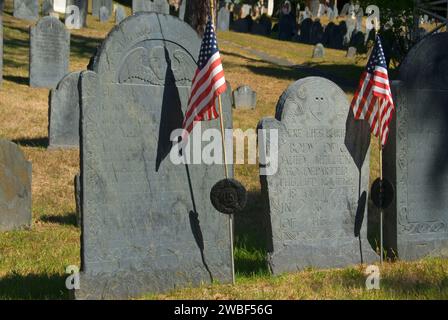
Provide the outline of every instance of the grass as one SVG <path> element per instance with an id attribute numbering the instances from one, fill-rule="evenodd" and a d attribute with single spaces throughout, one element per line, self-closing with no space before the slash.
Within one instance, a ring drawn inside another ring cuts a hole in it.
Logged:
<path id="1" fill-rule="evenodd" d="M 75 223 L 74 175 L 79 171 L 79 155 L 77 150 L 47 150 L 48 104 L 48 90 L 28 87 L 29 22 L 12 18 L 12 1 L 7 1 L 4 16 L 4 78 L 0 91 L 0 137 L 11 140 L 20 145 L 26 157 L 33 165 L 32 191 L 33 197 L 33 220 L 31 229 L 0 233 L 0 299 L 60 299 L 69 298 L 64 286 L 66 265 L 79 265 L 80 232 Z M 244 213 L 236 218 L 235 260 L 237 275 L 237 287 L 215 284 L 206 286 L 175 291 L 165 295 L 149 295 L 144 297 L 152 299 L 187 298 L 218 299 L 228 298 L 281 299 L 374 299 L 447 298 L 448 281 L 446 276 L 448 265 L 447 260 L 431 259 L 410 263 L 401 262 L 385 265 L 382 270 L 382 289 L 378 291 L 366 291 L 364 287 L 365 275 L 361 266 L 339 270 L 310 270 L 271 278 L 265 262 L 266 244 L 259 231 L 265 227 L 259 214 L 264 210 L 256 165 L 235 165 L 235 175 L 246 187 L 249 193 L 249 204 Z M 233 88 L 246 83 L 258 92 L 257 110 L 234 110 L 234 127 L 244 129 L 255 128 L 260 118 L 273 116 L 276 103 L 282 92 L 294 81 L 307 76 L 327 74 L 342 86 L 350 99 L 366 57 L 361 55 L 355 60 L 346 59 L 343 51 L 327 50 L 326 59 L 311 60 L 312 46 L 295 43 L 283 42 L 270 38 L 222 31 L 218 36 L 221 41 L 221 48 L 226 75 Z M 102 24 L 89 15 L 88 28 L 71 31 L 70 71 L 84 70 L 95 50 L 113 26 L 113 21 Z M 280 67 L 262 60 L 254 52 L 250 52 L 249 47 L 257 51 L 291 61 L 301 68 Z M 372 176 L 377 176 L 377 153 L 372 153 Z"/>

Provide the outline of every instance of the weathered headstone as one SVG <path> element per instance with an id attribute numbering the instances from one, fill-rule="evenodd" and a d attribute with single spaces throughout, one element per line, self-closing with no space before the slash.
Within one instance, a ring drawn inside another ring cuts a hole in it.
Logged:
<path id="1" fill-rule="evenodd" d="M 109 13 L 112 13 L 113 11 L 113 1 L 111 0 L 93 0 L 92 3 L 92 15 L 96 17 L 100 17 L 100 9 L 101 7 L 105 7 L 108 9 Z"/>
<path id="2" fill-rule="evenodd" d="M 195 60 L 199 53 L 201 40 L 194 30 L 176 17 L 153 13 L 141 13 L 127 18 L 107 36 L 89 71 L 82 72 L 80 81 L 82 118 L 81 176 L 82 214 L 82 256 L 81 289 L 75 291 L 76 298 L 123 298 L 144 293 L 159 292 L 211 281 L 227 282 L 231 279 L 228 218 L 214 209 L 210 201 L 210 191 L 213 185 L 223 177 L 223 165 L 177 165 L 172 162 L 169 154 L 172 147 L 170 136 L 173 130 L 182 127 L 183 115 L 186 110 L 191 84 L 197 65 Z M 231 106 L 223 100 L 226 127 L 231 127 Z M 219 130 L 219 120 L 201 122 L 202 129 L 211 128 Z"/>
<path id="3" fill-rule="evenodd" d="M 103 6 L 103 7 L 100 8 L 99 18 L 100 22 L 107 22 L 109 20 L 110 16 L 110 12 L 108 8 Z"/>
<path id="4" fill-rule="evenodd" d="M 217 29 L 223 31 L 227 31 L 229 30 L 230 18 L 230 14 L 229 10 L 225 7 L 223 7 L 219 10 L 218 14 L 217 23 Z"/>
<path id="5" fill-rule="evenodd" d="M 268 235 L 270 242 L 269 264 L 273 273 L 293 272 L 308 267 L 341 267 L 361 262 L 361 246 L 363 262 L 372 261 L 375 255 L 366 238 L 366 225 L 360 229 L 362 243 L 354 236 L 355 225 L 359 225 L 365 213 L 361 210 L 357 215 L 358 201 L 363 193 L 368 191 L 369 179 L 369 158 L 367 150 L 370 142 L 368 127 L 364 121 L 354 124 L 346 94 L 334 83 L 324 78 L 310 77 L 298 81 L 290 86 L 281 96 L 276 109 L 276 119 L 264 118 L 260 123 L 260 128 L 278 130 L 278 171 L 273 175 L 261 177 L 263 194 L 269 202 L 268 207 L 272 233 Z M 362 140 L 365 153 L 356 162 L 348 150 L 361 150 Z M 360 125 L 364 128 L 363 134 L 352 132 L 348 124 Z"/>
<path id="6" fill-rule="evenodd" d="M 154 12 L 164 14 L 169 14 L 169 5 L 167 0 L 132 0 L 132 10 L 133 14 L 137 13 L 138 12 Z"/>
<path id="7" fill-rule="evenodd" d="M 63 77 L 68 73 L 69 68 L 70 34 L 62 23 L 55 17 L 48 16 L 40 19 L 36 25 L 31 28 L 30 33 L 30 87 L 41 87 L 54 88 Z"/>
<path id="8" fill-rule="evenodd" d="M 26 160 L 24 154 L 17 145 L 12 142 L 0 138 L 0 231 L 7 231 L 22 228 L 30 227 L 32 215 L 31 206 L 32 201 L 31 196 L 31 178 L 32 172 L 31 167 L 31 163 Z"/>
<path id="9" fill-rule="evenodd" d="M 392 123 L 389 139 L 384 151 L 384 175 L 395 187 L 395 200 L 385 212 L 385 237 L 389 247 L 399 258 L 407 260 L 418 259 L 425 256 L 448 256 L 448 173 L 447 169 L 448 155 L 446 144 L 448 140 L 448 119 L 447 115 L 448 97 L 448 55 L 446 49 L 448 33 L 439 33 L 425 38 L 413 47 L 401 65 L 398 77 L 399 81 L 393 83 L 394 100 L 396 107 L 396 115 Z"/>
<path id="10" fill-rule="evenodd" d="M 120 6 L 117 6 L 115 13 L 115 24 L 119 24 L 120 22 L 126 18 L 126 14 L 125 10 L 123 6 L 119 5 Z"/>
<path id="11" fill-rule="evenodd" d="M 318 43 L 314 48 L 312 57 L 315 58 L 324 58 L 325 54 L 325 50 L 324 46 L 320 43 Z"/>
<path id="12" fill-rule="evenodd" d="M 346 57 L 349 58 L 354 58 L 356 56 L 357 52 L 357 48 L 355 47 L 349 47 L 347 51 Z"/>
<path id="13" fill-rule="evenodd" d="M 54 11 L 53 6 L 53 1 L 51 0 L 44 0 L 42 3 L 41 12 L 42 16 L 46 16 L 50 14 L 50 13 Z"/>
<path id="14" fill-rule="evenodd" d="M 88 4 L 88 0 L 67 0 L 67 6 L 74 5 L 78 7 L 79 11 L 80 22 L 80 26 L 83 27 L 87 26 L 87 18 Z"/>
<path id="15" fill-rule="evenodd" d="M 80 72 L 72 72 L 65 76 L 59 83 L 55 89 L 51 90 L 50 96 L 49 121 L 49 148 L 62 148 L 79 147 L 79 123 L 80 115 L 79 100 L 78 85 Z"/>
<path id="16" fill-rule="evenodd" d="M 245 85 L 238 87 L 235 91 L 234 89 L 233 95 L 234 105 L 236 109 L 255 109 L 256 107 L 256 92 L 252 90 L 249 86 Z"/>
<path id="17" fill-rule="evenodd" d="M 37 20 L 39 17 L 39 7 L 38 0 L 14 0 L 14 11 L 13 13 L 14 17 L 21 19 L 30 20 Z"/>

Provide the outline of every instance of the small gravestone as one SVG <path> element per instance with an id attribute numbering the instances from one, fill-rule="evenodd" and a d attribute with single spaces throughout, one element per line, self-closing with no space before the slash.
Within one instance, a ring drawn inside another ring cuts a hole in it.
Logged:
<path id="1" fill-rule="evenodd" d="M 17 229 L 30 227 L 32 215 L 31 206 L 32 201 L 31 192 L 31 178 L 32 172 L 31 163 L 27 161 L 23 153 L 17 145 L 4 139 L 0 139 L 0 231 L 8 231 Z"/>
<path id="2" fill-rule="evenodd" d="M 278 132 L 278 171 L 272 175 L 261 176 L 263 196 L 268 200 L 271 234 L 268 235 L 270 250 L 268 260 L 270 268 L 274 274 L 293 272 L 309 267 L 329 268 L 346 266 L 374 260 L 375 255 L 367 240 L 367 229 L 365 223 L 360 230 L 361 240 L 355 237 L 355 227 L 366 213 L 362 210 L 358 213 L 358 204 L 361 194 L 368 191 L 369 181 L 369 156 L 367 150 L 370 143 L 369 128 L 367 123 L 363 121 L 354 122 L 346 94 L 335 84 L 327 79 L 316 77 L 310 77 L 298 81 L 290 86 L 281 96 L 276 109 L 276 119 L 265 118 L 260 121 L 259 128 L 269 130 L 266 137 L 269 141 L 273 132 Z M 352 158 L 350 150 L 360 150 L 364 150 L 364 155 Z M 349 124 L 355 124 L 354 130 L 348 130 Z M 270 148 L 271 143 L 262 142 L 263 146 Z M 361 126 L 365 131 L 360 132 L 357 126 Z"/>
<path id="3" fill-rule="evenodd" d="M 123 6 L 119 5 L 120 6 L 117 6 L 115 13 L 115 24 L 119 24 L 120 22 L 126 18 L 126 14 L 125 10 Z"/>
<path id="4" fill-rule="evenodd" d="M 320 43 L 318 43 L 313 50 L 313 53 L 312 57 L 315 58 L 324 58 L 325 54 L 325 50 L 324 46 Z"/>
<path id="5" fill-rule="evenodd" d="M 170 136 L 173 130 L 181 128 L 195 71 L 202 40 L 190 26 L 174 16 L 143 12 L 124 20 L 107 35 L 91 64 L 90 71 L 81 72 L 80 87 L 82 115 L 81 122 L 81 190 L 82 236 L 80 290 L 74 291 L 77 299 L 104 299 L 125 298 L 146 293 L 155 293 L 217 281 L 227 284 L 231 279 L 230 236 L 228 230 L 228 217 L 215 210 L 210 202 L 210 190 L 223 176 L 223 165 L 212 164 L 178 165 L 170 157 L 179 155 L 178 149 L 171 150 L 173 146 Z M 196 127 L 200 136 L 205 129 L 219 130 L 221 121 L 217 120 L 201 122 L 201 127 Z M 226 128 L 231 128 L 231 105 L 223 99 L 223 112 Z M 229 171 L 233 177 L 233 167 Z"/>
<path id="6" fill-rule="evenodd" d="M 69 65 L 70 39 L 70 34 L 62 23 L 55 17 L 48 16 L 40 19 L 36 25 L 31 28 L 30 35 L 30 87 L 41 87 L 54 88 L 63 77 L 68 73 Z"/>
<path id="7" fill-rule="evenodd" d="M 80 72 L 72 72 L 65 76 L 59 83 L 55 89 L 51 90 L 50 97 L 49 120 L 49 148 L 66 148 L 79 147 L 79 123 L 80 115 L 79 100 L 78 85 Z"/>
<path id="8" fill-rule="evenodd" d="M 227 31 L 229 30 L 230 18 L 230 14 L 229 10 L 225 7 L 223 7 L 219 10 L 218 14 L 217 23 L 217 29 L 223 31 Z"/>
<path id="9" fill-rule="evenodd" d="M 356 47 L 349 47 L 347 51 L 346 57 L 349 58 L 354 58 L 356 56 L 357 52 L 357 51 Z"/>
<path id="10" fill-rule="evenodd" d="M 138 12 L 154 12 L 164 14 L 169 14 L 169 5 L 167 0 L 132 0 L 132 10 L 133 14 L 137 13 Z"/>
<path id="11" fill-rule="evenodd" d="M 92 3 L 92 15 L 96 17 L 100 17 L 100 9 L 101 7 L 105 7 L 109 10 L 109 14 L 113 12 L 113 1 L 111 0 L 93 0 Z"/>
<path id="12" fill-rule="evenodd" d="M 397 82 L 393 81 L 393 93 L 396 111 L 391 127 L 389 139 L 384 151 L 384 175 L 395 187 L 395 200 L 385 212 L 385 241 L 390 253 L 396 255 L 401 259 L 408 260 L 419 259 L 426 256 L 448 256 L 448 173 L 447 169 L 448 155 L 446 144 L 448 140 L 448 119 L 447 115 L 448 97 L 448 56 L 446 48 L 448 41 L 448 33 L 443 32 L 426 37 L 412 48 L 400 66 Z"/>
<path id="13" fill-rule="evenodd" d="M 21 19 L 28 20 L 37 20 L 39 17 L 39 5 L 38 0 L 14 0 L 14 11 L 13 13 L 14 17 Z"/>
<path id="14" fill-rule="evenodd" d="M 0 86 L 1 86 L 3 78 L 3 24 L 2 20 L 3 18 L 2 12 L 0 12 Z"/>
<path id="15" fill-rule="evenodd" d="M 87 26 L 87 18 L 88 4 L 88 0 L 67 0 L 67 6 L 73 5 L 77 7 L 79 10 L 79 16 L 80 26 L 83 27 Z"/>
<path id="16" fill-rule="evenodd" d="M 245 85 L 241 86 L 234 91 L 233 94 L 234 101 L 234 105 L 236 109 L 255 109 L 256 105 L 256 92 L 252 90 L 249 86 Z"/>
<path id="17" fill-rule="evenodd" d="M 51 0 L 44 0 L 42 3 L 41 12 L 42 16 L 46 16 L 50 14 L 50 13 L 54 11 L 53 6 L 53 1 Z"/>
<path id="18" fill-rule="evenodd" d="M 106 7 L 101 7 L 100 10 L 99 18 L 100 22 L 107 22 L 109 20 L 110 16 L 110 12 L 108 8 Z"/>

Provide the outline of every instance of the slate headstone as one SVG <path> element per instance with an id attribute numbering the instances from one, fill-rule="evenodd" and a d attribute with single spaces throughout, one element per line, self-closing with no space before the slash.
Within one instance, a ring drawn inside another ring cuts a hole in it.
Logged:
<path id="1" fill-rule="evenodd" d="M 281 96 L 276 109 L 276 119 L 265 118 L 260 121 L 259 128 L 278 131 L 278 171 L 273 175 L 261 176 L 263 196 L 270 202 L 268 206 L 272 234 L 268 234 L 270 250 L 268 260 L 270 268 L 274 274 L 292 272 L 309 267 L 332 268 L 361 263 L 360 244 L 362 249 L 363 262 L 373 261 L 375 255 L 366 238 L 366 225 L 361 228 L 361 244 L 354 234 L 355 223 L 360 220 L 357 211 L 358 201 L 362 193 L 368 191 L 369 181 L 369 156 L 366 149 L 363 161 L 356 164 L 349 151 L 362 135 L 349 132 L 348 125 L 353 117 L 349 114 L 350 107 L 345 93 L 334 83 L 324 78 L 310 77 L 298 81 L 290 86 Z M 364 123 L 364 146 L 368 147 L 370 142 L 368 127 Z M 271 139 L 269 131 L 266 139 Z"/>
<path id="2" fill-rule="evenodd" d="M 48 16 L 40 19 L 36 25 L 30 28 L 30 87 L 41 87 L 54 88 L 63 77 L 68 73 L 69 67 L 70 39 L 70 34 L 65 27 L 66 26 L 55 17 Z"/>
<path id="3" fill-rule="evenodd" d="M 357 51 L 356 47 L 349 47 L 347 51 L 346 57 L 349 58 L 354 58 L 356 56 L 357 52 Z"/>
<path id="4" fill-rule="evenodd" d="M 229 10 L 225 7 L 223 7 L 219 10 L 218 14 L 217 23 L 217 29 L 223 31 L 227 31 L 229 30 L 230 18 L 230 14 Z"/>
<path id="5" fill-rule="evenodd" d="M 74 5 L 78 7 L 80 16 L 80 23 L 81 27 L 86 27 L 87 25 L 87 18 L 88 4 L 88 0 L 67 0 L 67 6 L 72 5 Z"/>
<path id="6" fill-rule="evenodd" d="M 50 94 L 49 123 L 49 148 L 64 148 L 79 147 L 79 130 L 80 112 L 78 86 L 80 72 L 72 72 L 65 76 L 59 83 L 56 88 L 51 90 Z"/>
<path id="7" fill-rule="evenodd" d="M 32 213 L 31 208 L 32 199 L 31 194 L 31 176 L 32 174 L 31 163 L 27 161 L 21 149 L 14 143 L 0 138 L 0 231 L 8 231 L 16 229 L 27 228 L 31 226 Z"/>
<path id="8" fill-rule="evenodd" d="M 324 58 L 325 54 L 325 50 L 324 46 L 320 43 L 318 43 L 314 48 L 312 57 L 315 58 Z"/>
<path id="9" fill-rule="evenodd" d="M 101 7 L 105 7 L 109 10 L 109 14 L 113 12 L 113 1 L 111 0 L 92 0 L 92 15 L 96 17 L 100 17 L 100 9 Z"/>
<path id="10" fill-rule="evenodd" d="M 115 24 L 119 24 L 120 22 L 126 18 L 126 14 L 125 10 L 123 6 L 119 5 L 120 6 L 117 6 L 115 13 Z"/>
<path id="11" fill-rule="evenodd" d="M 172 162 L 169 154 L 172 147 L 170 136 L 173 130 L 182 127 L 183 115 L 186 110 L 192 79 L 197 67 L 196 59 L 199 54 L 201 39 L 191 27 L 176 17 L 161 14 L 141 12 L 122 21 L 119 28 L 112 29 L 92 61 L 91 70 L 81 73 L 80 87 L 82 116 L 81 146 L 82 256 L 81 289 L 75 291 L 76 298 L 125 298 L 145 293 L 154 293 L 216 281 L 223 283 L 231 281 L 228 217 L 214 210 L 210 201 L 210 190 L 223 176 L 223 165 L 177 165 Z M 223 100 L 223 104 L 226 128 L 231 128 L 231 105 Z M 219 130 L 219 120 L 201 122 L 202 129 L 211 128 Z M 233 177 L 233 167 L 228 170 Z"/>
<path id="12" fill-rule="evenodd" d="M 249 86 L 245 85 L 243 85 L 236 89 L 233 93 L 233 97 L 234 105 L 236 109 L 255 109 L 256 107 L 256 96 L 257 98 L 256 92 L 252 90 Z"/>
<path id="13" fill-rule="evenodd" d="M 13 13 L 14 17 L 21 19 L 28 20 L 38 20 L 39 18 L 39 7 L 38 0 L 14 0 L 14 11 Z"/>
<path id="14" fill-rule="evenodd" d="M 409 260 L 419 259 L 426 256 L 448 256 L 448 173 L 447 168 L 448 154 L 446 146 L 448 139 L 448 115 L 447 111 L 448 101 L 448 55 L 445 47 L 448 42 L 448 33 L 438 33 L 425 38 L 412 48 L 401 65 L 398 76 L 399 81 L 393 83 L 393 94 L 396 107 L 396 113 L 392 122 L 389 139 L 384 151 L 384 175 L 395 187 L 395 200 L 385 212 L 385 240 L 388 246 L 400 259 Z"/>
<path id="15" fill-rule="evenodd" d="M 110 12 L 107 7 L 104 7 L 104 6 L 100 8 L 100 13 L 99 18 L 100 22 L 107 22 L 109 20 L 110 16 Z"/>
<path id="16" fill-rule="evenodd" d="M 169 5 L 167 0 L 132 0 L 132 10 L 133 14 L 137 13 L 138 12 L 155 12 L 163 14 L 169 14 Z"/>

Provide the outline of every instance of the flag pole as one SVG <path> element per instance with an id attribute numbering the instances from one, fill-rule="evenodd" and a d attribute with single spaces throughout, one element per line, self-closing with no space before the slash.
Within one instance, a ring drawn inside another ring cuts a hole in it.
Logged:
<path id="1" fill-rule="evenodd" d="M 225 144 L 225 132 L 223 114 L 221 96 L 220 94 L 218 97 L 218 109 L 220 121 L 220 125 L 221 137 L 223 157 L 225 177 L 227 180 L 229 177 L 227 163 L 226 149 Z M 234 240 L 233 219 L 233 214 L 229 214 L 229 226 L 230 244 L 231 266 L 232 280 L 232 284 L 235 285 L 235 278 L 234 255 L 234 251 L 233 244 Z M 214 0 L 210 0 L 210 8 L 212 20 L 213 25 L 217 25 L 215 23 Z"/>
<path id="2" fill-rule="evenodd" d="M 383 211 L 382 204 L 383 200 L 382 198 L 383 192 L 382 194 L 383 172 L 383 157 L 382 134 L 382 113 L 380 99 L 379 98 L 377 104 L 378 102 L 379 124 L 379 154 L 380 186 L 379 205 L 380 203 L 380 263 L 382 266 L 383 262 Z"/>

